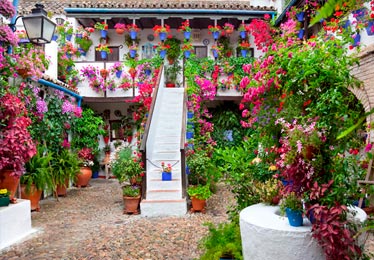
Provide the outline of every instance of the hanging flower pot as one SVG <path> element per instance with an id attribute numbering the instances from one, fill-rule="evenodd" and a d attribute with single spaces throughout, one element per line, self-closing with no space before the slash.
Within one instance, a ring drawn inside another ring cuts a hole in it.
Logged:
<path id="1" fill-rule="evenodd" d="M 305 12 L 300 12 L 296 14 L 296 17 L 299 22 L 305 21 L 304 20 Z"/>
<path id="2" fill-rule="evenodd" d="M 103 59 L 107 59 L 107 52 L 105 51 L 101 51 L 100 53 L 101 55 L 102 60 Z"/>
<path id="3" fill-rule="evenodd" d="M 56 41 L 58 39 L 58 35 L 56 34 L 55 33 L 52 37 L 52 41 Z"/>
<path id="4" fill-rule="evenodd" d="M 184 38 L 187 40 L 189 40 L 191 35 L 191 32 L 189 31 L 187 32 L 186 30 L 184 33 Z"/>
<path id="5" fill-rule="evenodd" d="M 76 36 L 76 38 L 81 39 L 82 39 L 82 34 L 81 33 L 77 33 Z"/>
<path id="6" fill-rule="evenodd" d="M 246 57 L 247 55 L 247 50 L 246 49 L 242 49 L 241 52 L 242 57 Z"/>
<path id="7" fill-rule="evenodd" d="M 116 33 L 120 35 L 121 35 L 126 31 L 123 29 L 118 28 L 117 30 L 116 28 Z"/>
<path id="8" fill-rule="evenodd" d="M 146 69 L 145 72 L 146 75 L 149 76 L 151 75 L 151 70 L 150 69 Z"/>
<path id="9" fill-rule="evenodd" d="M 66 40 L 69 41 L 71 41 L 72 35 L 71 34 L 67 34 L 66 36 Z"/>
<path id="10" fill-rule="evenodd" d="M 359 33 L 356 33 L 358 34 L 354 34 L 356 35 L 352 37 L 354 37 L 354 41 L 353 46 L 355 47 L 359 45 L 360 43 L 360 41 L 361 37 Z"/>
<path id="11" fill-rule="evenodd" d="M 116 70 L 116 77 L 119 78 L 120 78 L 122 74 L 122 70 L 118 70 L 117 72 Z"/>
<path id="12" fill-rule="evenodd" d="M 214 58 L 218 58 L 218 51 L 214 49 L 212 50 L 213 56 Z"/>
<path id="13" fill-rule="evenodd" d="M 246 31 L 240 31 L 240 36 L 243 40 L 244 39 L 247 37 Z"/>
<path id="14" fill-rule="evenodd" d="M 159 53 L 161 58 L 165 58 L 166 54 L 166 50 L 161 50 L 160 53 Z"/>
<path id="15" fill-rule="evenodd" d="M 356 18 L 356 20 L 360 21 L 364 19 L 366 11 L 365 12 L 365 8 L 361 8 L 361 9 L 356 10 L 352 12 L 354 18 Z"/>
<path id="16" fill-rule="evenodd" d="M 129 51 L 130 55 L 131 58 L 135 58 L 136 54 L 136 50 L 131 50 Z"/>
<path id="17" fill-rule="evenodd" d="M 160 32 L 159 35 L 161 41 L 162 41 L 166 40 L 167 34 L 166 32 Z"/>
<path id="18" fill-rule="evenodd" d="M 86 50 L 85 52 L 82 48 L 78 48 L 79 53 L 80 51 L 81 56 L 86 56 Z"/>
<path id="19" fill-rule="evenodd" d="M 107 30 L 103 30 L 99 31 L 101 32 L 101 38 L 106 38 L 107 36 Z"/>
<path id="20" fill-rule="evenodd" d="M 187 51 L 184 51 L 184 54 L 185 58 L 189 59 L 188 58 L 190 57 L 191 53 L 189 50 L 185 50 Z"/>
<path id="21" fill-rule="evenodd" d="M 366 29 L 367 34 L 370 36 L 374 35 L 374 21 L 369 21 L 367 26 Z"/>
<path id="22" fill-rule="evenodd" d="M 187 117 L 188 119 L 192 119 L 194 115 L 195 114 L 191 111 L 188 111 L 187 113 Z"/>
<path id="23" fill-rule="evenodd" d="M 130 38 L 133 40 L 135 40 L 137 37 L 137 32 L 135 31 L 130 31 L 129 34 L 130 34 Z"/>
<path id="24" fill-rule="evenodd" d="M 186 132 L 186 138 L 188 139 L 192 139 L 193 137 L 193 132 Z"/>
<path id="25" fill-rule="evenodd" d="M 214 40 L 217 40 L 218 39 L 220 35 L 220 31 L 214 31 L 216 32 L 212 32 L 212 33 Z"/>
<path id="26" fill-rule="evenodd" d="M 304 35 L 304 29 L 300 29 L 298 34 L 298 38 L 301 39 L 303 39 Z"/>

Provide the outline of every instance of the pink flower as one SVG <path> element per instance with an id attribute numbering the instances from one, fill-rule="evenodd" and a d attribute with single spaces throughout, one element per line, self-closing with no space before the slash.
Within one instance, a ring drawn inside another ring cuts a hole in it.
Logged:
<path id="1" fill-rule="evenodd" d="M 365 148 L 365 152 L 369 152 L 372 148 L 372 143 L 368 143 Z"/>

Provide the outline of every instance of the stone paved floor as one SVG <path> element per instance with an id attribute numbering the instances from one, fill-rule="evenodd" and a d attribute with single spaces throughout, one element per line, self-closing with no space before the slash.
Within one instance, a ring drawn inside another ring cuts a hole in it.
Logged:
<path id="1" fill-rule="evenodd" d="M 33 227 L 39 230 L 36 234 L 23 242 L 1 251 L 0 260 L 23 259 L 27 260 L 62 259 L 70 260 L 79 259 L 189 259 L 199 258 L 201 252 L 198 247 L 198 242 L 207 232 L 207 228 L 201 224 L 209 221 L 215 223 L 224 222 L 227 218 L 226 211 L 227 205 L 233 201 L 229 192 L 223 187 L 219 185 L 219 192 L 210 199 L 206 214 L 197 213 L 179 217 L 155 218 L 145 218 L 140 215 L 126 215 L 122 214 L 123 205 L 120 187 L 116 180 L 92 179 L 90 182 L 91 186 L 86 188 L 73 188 L 69 190 L 67 197 L 60 197 L 58 202 L 53 198 L 44 199 L 41 203 L 41 212 L 32 212 L 32 221 Z"/>
<path id="2" fill-rule="evenodd" d="M 67 197 L 61 197 L 58 202 L 53 198 L 44 199 L 41 203 L 41 212 L 32 212 L 32 219 L 33 227 L 39 229 L 37 233 L 21 243 L 15 245 L 0 252 L 0 260 L 10 260 L 15 259 L 36 260 L 53 259 L 80 260 L 135 259 L 139 260 L 154 259 L 160 260 L 167 259 L 183 260 L 198 259 L 201 253 L 197 243 L 207 232 L 207 228 L 201 224 L 209 221 L 215 223 L 223 222 L 227 220 L 226 210 L 228 205 L 233 202 L 232 196 L 224 186 L 218 186 L 218 192 L 209 200 L 206 214 L 197 213 L 193 214 L 187 214 L 183 217 L 153 218 L 145 218 L 140 215 L 122 215 L 122 200 L 120 187 L 116 180 L 92 179 L 89 187 L 80 189 L 76 188 L 70 189 Z M 371 233 L 366 244 L 366 250 L 374 253 L 374 237 Z"/>

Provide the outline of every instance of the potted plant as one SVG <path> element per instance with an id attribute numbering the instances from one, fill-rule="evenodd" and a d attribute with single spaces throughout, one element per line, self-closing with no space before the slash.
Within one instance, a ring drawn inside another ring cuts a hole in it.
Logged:
<path id="1" fill-rule="evenodd" d="M 241 51 L 241 53 L 242 57 L 246 57 L 247 53 L 250 48 L 250 43 L 247 41 L 241 41 L 243 42 L 239 43 L 238 47 Z"/>
<path id="2" fill-rule="evenodd" d="M 241 39 L 246 39 L 247 35 L 248 28 L 246 24 L 244 24 L 244 22 L 240 24 L 238 28 L 238 29 Z"/>
<path id="3" fill-rule="evenodd" d="M 184 44 L 182 46 L 182 48 L 181 48 L 184 53 L 185 57 L 185 58 L 189 58 L 190 57 L 190 53 L 192 52 L 194 48 L 191 42 L 185 40 Z"/>
<path id="4" fill-rule="evenodd" d="M 140 29 L 136 24 L 128 24 L 127 27 L 127 31 L 128 29 L 131 40 L 136 40 L 137 36 L 137 32 L 141 30 Z"/>
<path id="5" fill-rule="evenodd" d="M 135 151 L 132 151 L 131 147 L 126 146 L 118 151 L 117 158 L 111 162 L 112 168 L 112 172 L 119 182 L 121 184 L 125 182 L 131 183 L 133 178 L 137 178 L 138 176 L 142 175 L 144 170 L 143 165 L 141 161 L 141 154 Z"/>
<path id="6" fill-rule="evenodd" d="M 101 34 L 101 38 L 105 38 L 107 37 L 108 25 L 105 21 L 101 22 L 97 22 L 94 26 L 95 29 L 100 30 Z"/>
<path id="7" fill-rule="evenodd" d="M 47 153 L 43 154 L 43 147 L 38 147 L 37 153 L 25 164 L 26 172 L 22 175 L 20 179 L 21 187 L 21 197 L 24 199 L 29 199 L 31 203 L 31 210 L 39 211 L 40 207 L 39 203 L 43 190 L 52 190 L 53 188 L 52 173 L 51 175 L 52 168 L 50 164 L 53 158 L 51 154 Z"/>
<path id="8" fill-rule="evenodd" d="M 109 69 L 111 73 L 116 75 L 117 78 L 120 78 L 122 74 L 123 68 L 123 64 L 120 62 L 115 62 L 112 67 L 109 68 L 111 69 Z"/>
<path id="9" fill-rule="evenodd" d="M 208 26 L 209 34 L 212 34 L 215 41 L 216 40 L 219 38 L 222 28 L 222 27 L 218 25 L 214 26 L 210 25 Z"/>
<path id="10" fill-rule="evenodd" d="M 229 23 L 225 23 L 223 27 L 224 31 L 226 34 L 227 35 L 231 35 L 229 34 L 233 33 L 234 29 L 234 25 Z"/>
<path id="11" fill-rule="evenodd" d="M 120 35 L 121 35 L 125 32 L 126 28 L 127 28 L 125 24 L 121 23 L 116 23 L 114 27 L 115 30 L 116 28 L 116 33 Z"/>
<path id="12" fill-rule="evenodd" d="M 77 179 L 75 183 L 78 188 L 88 186 L 90 180 L 92 176 L 92 171 L 91 166 L 93 166 L 94 155 L 91 148 L 89 148 L 85 147 L 78 151 L 78 156 L 80 160 L 80 170 L 78 174 L 77 175 Z"/>
<path id="13" fill-rule="evenodd" d="M 135 215 L 139 213 L 138 209 L 140 201 L 141 196 L 140 195 L 140 187 L 136 185 L 124 185 L 122 189 L 124 204 L 124 213 L 128 214 L 130 213 Z"/>
<path id="14" fill-rule="evenodd" d="M 178 29 L 179 32 L 183 32 L 184 34 L 184 38 L 187 40 L 189 40 L 191 35 L 191 30 L 192 30 L 189 23 L 189 20 L 188 19 L 183 22 L 182 23 L 182 24 Z"/>
<path id="15" fill-rule="evenodd" d="M 0 189 L 0 207 L 7 206 L 10 204 L 10 191 L 9 191 L 6 189 Z"/>
<path id="16" fill-rule="evenodd" d="M 167 38 L 169 31 L 170 33 L 170 26 L 165 24 L 164 26 L 159 25 L 155 25 L 153 28 L 154 34 L 155 36 L 159 36 L 161 41 L 167 40 L 165 39 Z"/>
<path id="17" fill-rule="evenodd" d="M 59 152 L 52 155 L 53 157 L 51 162 L 52 172 L 51 171 L 52 177 L 53 187 L 54 193 L 56 197 L 61 196 L 67 196 L 67 190 L 70 181 L 75 181 L 80 168 L 80 161 L 76 153 L 73 153 L 66 149 L 64 149 Z"/>
<path id="18" fill-rule="evenodd" d="M 223 46 L 220 44 L 215 44 L 211 46 L 212 53 L 214 58 L 218 58 L 223 49 Z"/>
<path id="19" fill-rule="evenodd" d="M 166 81 L 166 87 L 170 88 L 171 87 L 175 87 L 178 82 L 177 83 L 178 76 L 181 72 L 181 66 L 177 63 L 173 63 L 175 64 L 170 65 L 165 69 Z"/>
<path id="20" fill-rule="evenodd" d="M 11 193 L 9 198 L 13 199 L 18 186 L 20 176 L 23 174 L 25 165 L 36 153 L 36 146 L 33 141 L 28 128 L 31 124 L 31 120 L 27 116 L 27 111 L 25 105 L 17 96 L 10 93 L 5 93 L 5 95 L 0 98 L 0 125 L 5 126 L 0 128 L 0 143 L 1 141 L 0 150 L 0 188 L 7 188 Z"/>
<path id="21" fill-rule="evenodd" d="M 181 52 L 181 48 L 180 47 L 181 42 L 179 39 L 172 37 L 174 38 L 169 38 L 165 40 L 164 44 L 168 47 L 166 51 L 166 55 L 170 65 L 171 64 L 179 57 L 179 56 Z"/>
<path id="22" fill-rule="evenodd" d="M 110 48 L 109 47 L 107 44 L 100 44 L 96 47 L 96 51 L 100 51 L 101 55 L 102 58 L 105 59 L 106 59 L 107 55 L 111 53 L 112 53 L 112 49 Z"/>
<path id="23" fill-rule="evenodd" d="M 303 224 L 303 205 L 301 200 L 302 199 L 297 196 L 295 192 L 290 192 L 290 193 L 286 195 L 283 199 L 281 203 L 281 211 L 284 215 L 284 211 L 286 214 L 290 225 L 295 227 L 302 226 Z"/>
<path id="24" fill-rule="evenodd" d="M 161 162 L 162 172 L 162 181 L 171 181 L 172 179 L 172 167 L 170 163 L 169 162 L 166 166 L 165 163 L 166 162 Z"/>
<path id="25" fill-rule="evenodd" d="M 198 211 L 204 213 L 206 212 L 205 208 L 206 204 L 206 200 L 211 197 L 212 193 L 210 189 L 210 185 L 208 184 L 203 185 L 199 184 L 200 185 L 195 185 L 187 187 L 187 192 L 191 199 L 192 206 L 191 211 L 192 212 Z"/>
<path id="26" fill-rule="evenodd" d="M 76 36 L 75 41 L 84 52 L 87 52 L 93 44 L 93 42 L 90 37 L 90 36 L 94 29 L 90 27 L 87 27 L 81 31 L 81 37 L 77 37 Z"/>
<path id="27" fill-rule="evenodd" d="M 163 43 L 165 42 L 161 42 L 157 45 L 159 46 L 154 46 L 159 53 L 159 54 L 162 59 L 165 58 L 167 51 L 170 47 L 170 45 L 166 44 Z"/>

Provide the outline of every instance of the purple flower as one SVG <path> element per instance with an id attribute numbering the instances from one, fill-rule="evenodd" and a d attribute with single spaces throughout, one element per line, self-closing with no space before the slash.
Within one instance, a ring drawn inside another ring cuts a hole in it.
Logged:
<path id="1" fill-rule="evenodd" d="M 73 104 L 72 104 L 67 100 L 65 100 L 62 106 L 62 114 L 66 114 L 69 113 L 74 112 L 75 108 Z"/>
<path id="2" fill-rule="evenodd" d="M 45 101 L 39 98 L 38 99 L 36 102 L 36 107 L 37 111 L 39 114 L 43 114 L 47 112 L 48 111 L 48 107 Z"/>

